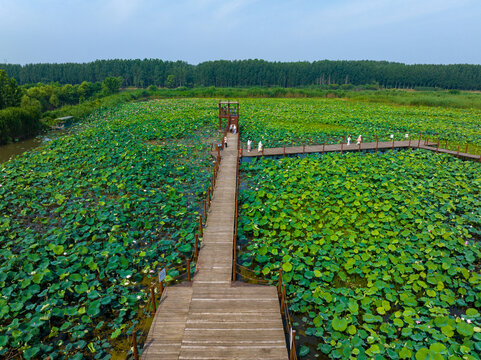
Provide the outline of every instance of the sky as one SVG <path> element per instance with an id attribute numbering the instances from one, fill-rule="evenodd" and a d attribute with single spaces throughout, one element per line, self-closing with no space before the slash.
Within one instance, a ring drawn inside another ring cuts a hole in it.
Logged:
<path id="1" fill-rule="evenodd" d="M 98 59 L 133 59 L 156 58 L 166 60 L 182 60 L 192 64 L 213 60 L 262 59 L 270 61 L 362 60 L 383 60 L 407 63 L 450 64 L 458 63 L 481 64 L 481 0 L 163 0 L 0 0 L 0 63 L 13 63 L 17 64 L 40 63 L 88 62 Z"/>

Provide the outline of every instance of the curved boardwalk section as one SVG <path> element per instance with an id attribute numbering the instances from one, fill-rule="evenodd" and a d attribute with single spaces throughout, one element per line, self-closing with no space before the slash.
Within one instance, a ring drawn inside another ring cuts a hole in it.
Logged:
<path id="1" fill-rule="evenodd" d="M 231 283 L 232 273 L 233 239 L 235 208 L 235 195 L 237 148 L 238 134 L 228 134 L 228 146 L 222 153 L 222 159 L 197 265 L 197 272 L 190 287 L 183 285 L 168 287 L 157 311 L 144 348 L 141 359 L 288 359 L 286 344 L 276 287 Z"/>

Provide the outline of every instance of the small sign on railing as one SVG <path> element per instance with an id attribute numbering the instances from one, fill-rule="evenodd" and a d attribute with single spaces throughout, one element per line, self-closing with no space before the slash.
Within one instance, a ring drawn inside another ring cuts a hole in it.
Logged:
<path id="1" fill-rule="evenodd" d="M 290 330 L 290 349 L 292 349 L 293 343 L 293 329 L 291 325 Z"/>
<path id="2" fill-rule="evenodd" d="M 166 277 L 166 272 L 165 268 L 160 271 L 159 272 L 158 279 L 159 277 L 159 282 L 162 282 Z"/>

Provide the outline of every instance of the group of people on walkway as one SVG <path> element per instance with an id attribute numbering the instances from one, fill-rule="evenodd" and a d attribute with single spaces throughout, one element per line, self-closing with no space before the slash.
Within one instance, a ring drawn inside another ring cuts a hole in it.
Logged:
<path id="1" fill-rule="evenodd" d="M 235 124 L 230 124 L 229 128 L 229 132 L 233 133 L 234 134 L 238 133 L 237 132 L 237 128 Z M 228 146 L 227 140 L 227 136 L 224 136 L 224 140 L 223 138 L 224 143 L 224 147 L 227 148 Z"/>
<path id="2" fill-rule="evenodd" d="M 247 142 L 247 151 L 251 153 L 252 148 L 252 144 L 253 142 L 249 139 Z M 259 141 L 257 150 L 260 152 L 263 150 L 263 146 L 262 141 Z M 362 142 L 362 135 L 359 135 L 357 139 L 356 145 L 360 145 Z M 347 145 L 351 145 L 351 139 L 352 141 L 351 135 L 348 135 L 347 140 Z M 235 132 L 236 130 L 235 125 L 231 125 L 230 130 Z M 227 147 L 227 138 L 225 137 L 224 139 L 225 147 Z M 408 139 L 409 137 L 410 136 L 406 133 L 404 138 Z M 395 135 L 390 135 L 390 138 L 393 139 Z M 233 131 L 232 129 L 233 126 Z"/>
<path id="3" fill-rule="evenodd" d="M 247 142 L 247 151 L 250 152 L 251 152 L 252 145 L 252 141 L 249 139 Z M 258 152 L 261 152 L 263 148 L 263 146 L 262 141 L 259 141 L 258 146 Z"/>
<path id="4" fill-rule="evenodd" d="M 359 137 L 357 139 L 357 143 L 356 143 L 357 145 L 361 144 L 362 140 L 362 136 L 360 134 Z M 351 137 L 350 134 L 347 138 L 347 145 L 351 145 Z"/>

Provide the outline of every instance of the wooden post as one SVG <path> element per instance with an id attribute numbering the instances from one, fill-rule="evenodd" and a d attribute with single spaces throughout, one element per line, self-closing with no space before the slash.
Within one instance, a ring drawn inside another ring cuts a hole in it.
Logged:
<path id="1" fill-rule="evenodd" d="M 394 150 L 394 138 L 393 136 L 392 143 L 392 150 Z"/>
<path id="2" fill-rule="evenodd" d="M 284 296 L 284 292 L 285 291 L 281 290 L 281 305 L 280 309 L 281 317 L 283 316 L 284 312 L 284 300 L 285 302 Z M 285 287 L 284 283 L 283 285 L 282 283 L 282 289 L 286 288 Z"/>
<path id="3" fill-rule="evenodd" d="M 195 241 L 194 254 L 194 258 L 197 259 L 198 257 L 198 236 L 197 234 L 193 235 L 195 236 Z"/>
<path id="4" fill-rule="evenodd" d="M 294 330 L 292 330 L 292 342 L 290 350 L 290 360 L 294 360 L 296 357 L 295 343 L 295 339 L 296 331 Z"/>
<path id="5" fill-rule="evenodd" d="M 234 240 L 233 255 L 233 262 L 232 277 L 232 281 L 235 282 L 236 280 L 236 259 L 237 255 L 236 242 L 236 236 L 234 236 Z"/>
<path id="6" fill-rule="evenodd" d="M 378 137 L 376 134 L 376 153 L 378 150 Z"/>
<path id="7" fill-rule="evenodd" d="M 341 156 L 343 153 L 343 144 L 341 141 Z"/>
<path id="8" fill-rule="evenodd" d="M 137 345 L 137 341 L 136 337 L 137 337 L 136 331 L 134 328 L 132 331 L 132 340 L 133 350 L 134 360 L 139 360 Z"/>
<path id="9" fill-rule="evenodd" d="M 190 283 L 191 279 L 190 263 L 190 259 L 187 259 L 187 279 Z"/>
<path id="10" fill-rule="evenodd" d="M 303 156 L 305 153 L 305 143 L 303 143 Z"/>
<path id="11" fill-rule="evenodd" d="M 201 237 L 203 236 L 203 232 L 202 219 L 202 215 L 199 214 L 199 233 Z"/>
<path id="12" fill-rule="evenodd" d="M 411 147 L 411 137 L 409 137 L 409 142 L 408 147 Z"/>
<path id="13" fill-rule="evenodd" d="M 456 157 L 459 158 L 460 146 L 459 144 L 458 147 Z"/>
<path id="14" fill-rule="evenodd" d="M 159 284 L 159 295 L 161 299 L 163 294 L 164 288 L 163 282 L 162 280 Z"/>
<path id="15" fill-rule="evenodd" d="M 204 199 L 204 222 L 206 225 L 207 219 L 207 199 Z"/>
<path id="16" fill-rule="evenodd" d="M 322 151 L 323 155 L 325 152 L 325 142 L 323 144 Z"/>
<path id="17" fill-rule="evenodd" d="M 437 154 L 439 150 L 439 147 L 440 141 L 438 140 L 436 151 Z"/>
<path id="18" fill-rule="evenodd" d="M 151 294 L 152 307 L 153 311 L 153 315 L 155 315 L 156 311 L 156 306 L 154 290 L 154 286 L 151 286 L 150 290 Z"/>
<path id="19" fill-rule="evenodd" d="M 264 156 L 264 144 L 262 147 L 262 156 Z"/>
<path id="20" fill-rule="evenodd" d="M 417 147 L 418 147 L 419 149 L 421 140 L 422 134 L 423 133 L 420 133 L 420 136 Z"/>
<path id="21" fill-rule="evenodd" d="M 282 268 L 280 268 L 279 271 L 278 285 L 277 287 L 278 297 L 282 296 L 281 295 L 282 281 Z"/>
<path id="22" fill-rule="evenodd" d="M 358 146 L 358 152 L 362 151 L 361 150 L 361 143 L 359 143 Z"/>

